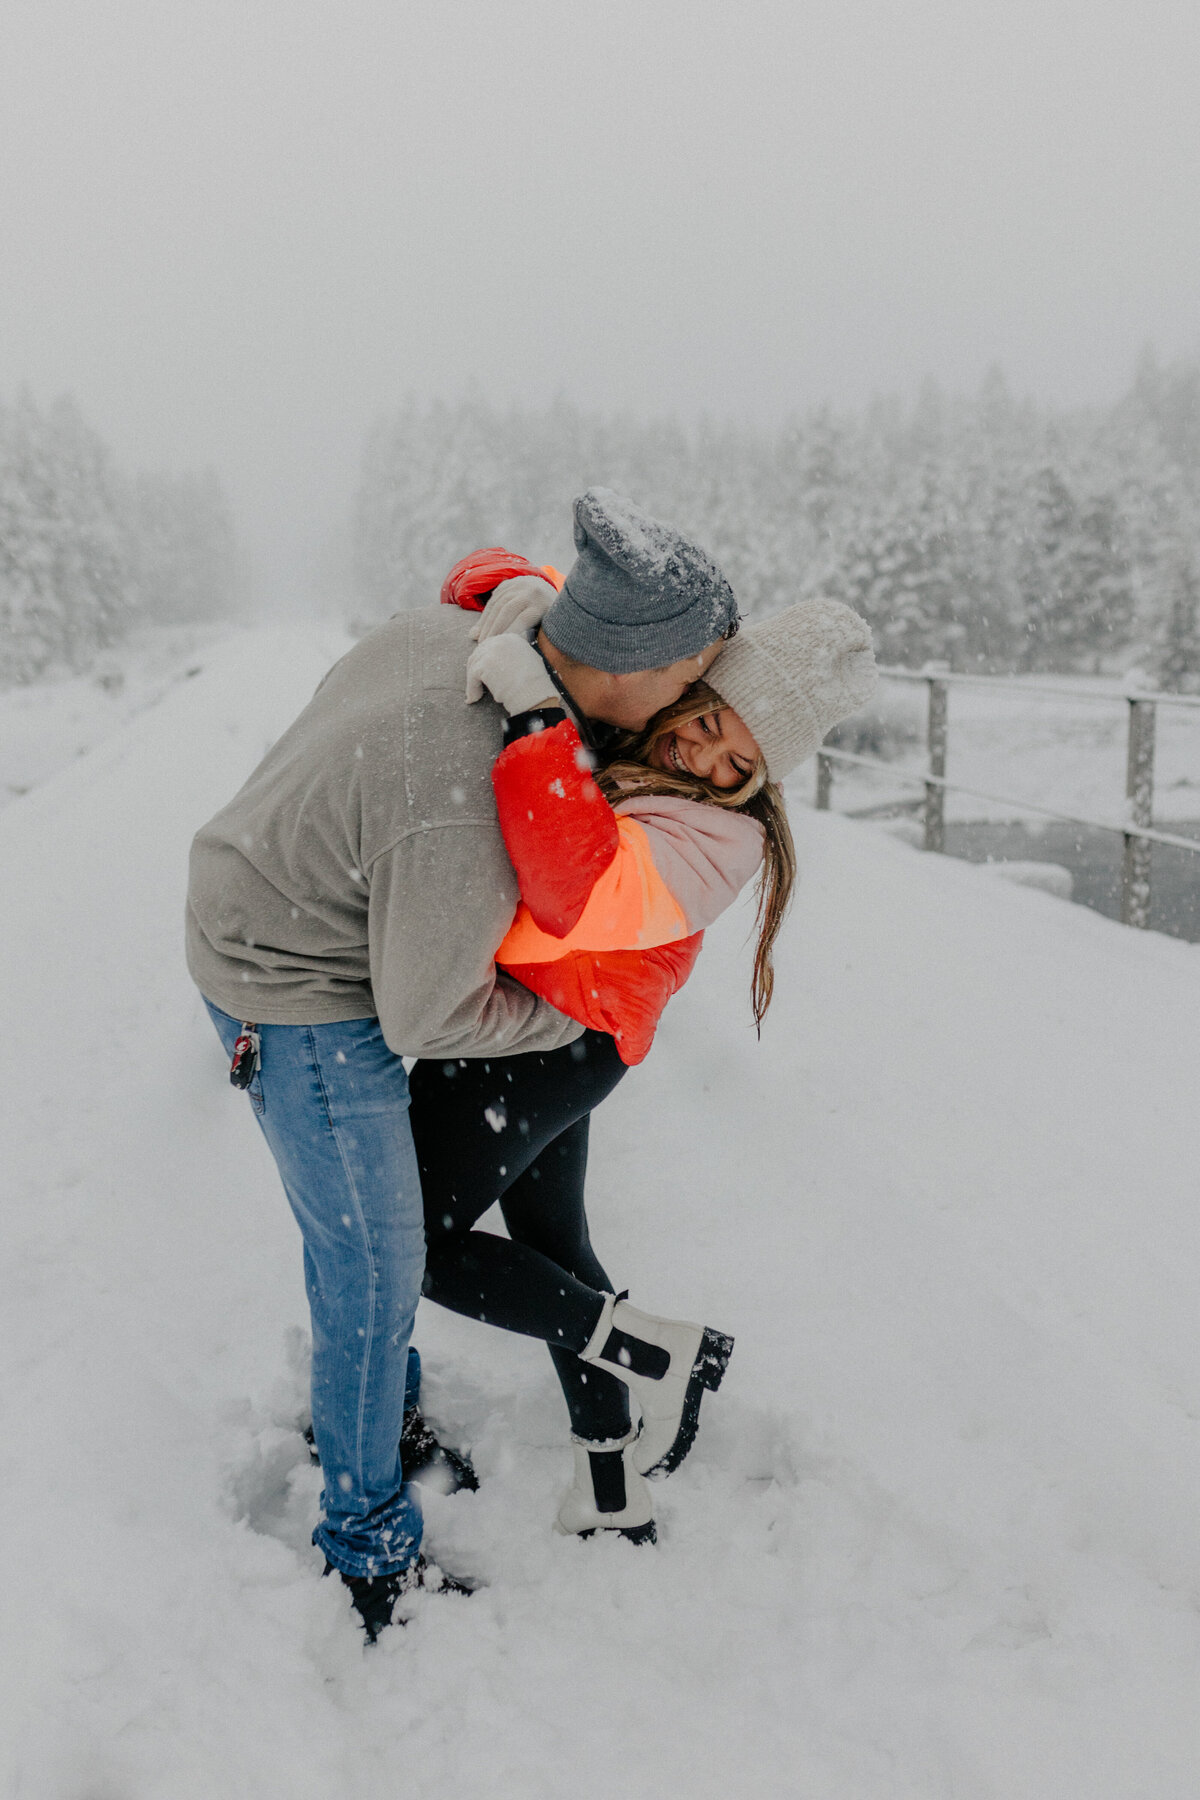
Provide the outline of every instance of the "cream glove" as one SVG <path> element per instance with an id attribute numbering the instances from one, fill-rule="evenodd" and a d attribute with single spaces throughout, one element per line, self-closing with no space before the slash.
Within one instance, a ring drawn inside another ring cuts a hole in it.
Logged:
<path id="1" fill-rule="evenodd" d="M 557 707 L 561 704 L 542 658 L 523 636 L 505 633 L 490 637 L 473 651 L 467 663 L 466 699 L 471 705 L 479 700 L 486 689 L 511 716 L 547 704 Z"/>
<path id="2" fill-rule="evenodd" d="M 558 593 L 551 582 L 537 576 L 517 576 L 499 583 L 490 596 L 478 621 L 468 635 L 475 641 L 481 643 L 496 635 L 515 633 L 525 634 L 540 623 Z"/>

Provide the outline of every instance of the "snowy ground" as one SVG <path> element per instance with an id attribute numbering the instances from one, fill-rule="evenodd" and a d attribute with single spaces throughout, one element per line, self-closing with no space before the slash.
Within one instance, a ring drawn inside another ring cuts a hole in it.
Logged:
<path id="1" fill-rule="evenodd" d="M 745 916 L 718 928 L 650 1057 L 596 1117 L 592 1211 L 599 1252 L 640 1304 L 702 1317 L 738 1336 L 738 1350 L 691 1459 L 662 1492 L 658 1549 L 560 1541 L 548 1529 L 569 1465 L 559 1401 L 540 1348 L 422 1308 L 429 1411 L 476 1456 L 482 1490 L 427 1504 L 431 1547 L 488 1584 L 470 1602 L 433 1598 L 368 1656 L 307 1544 L 317 1489 L 300 1440 L 304 1307 L 297 1239 L 246 1103 L 233 1094 L 180 958 L 186 843 L 305 699 L 341 641 L 321 631 L 249 634 L 197 657 L 203 669 L 0 818 L 6 1032 L 0 1450 L 12 1511 L 2 1583 L 3 1794 L 17 1800 L 233 1800 L 246 1796 L 523 1800 L 759 1796 L 766 1800 L 1196 1800 L 1200 1653 L 1200 1228 L 1193 1152 L 1200 1036 L 1200 954 L 832 818 L 797 811 L 804 880 L 779 958 L 778 999 L 759 1046 L 747 1026 Z"/>
<path id="2" fill-rule="evenodd" d="M 1097 692 L 1112 694 L 1115 681 L 1060 677 L 1026 677 L 1030 686 L 1047 690 L 1044 694 L 954 683 L 950 686 L 947 779 L 990 793 L 1014 797 L 1010 804 L 949 792 L 946 803 L 948 820 L 973 820 L 1019 818 L 1021 800 L 1096 821 L 1119 823 L 1124 815 L 1128 708 L 1122 700 L 1096 698 Z M 922 775 L 927 767 L 925 744 L 927 691 L 916 683 L 884 680 L 877 707 L 896 735 L 910 740 L 880 774 L 842 767 L 835 770 L 834 805 L 845 812 L 875 806 L 894 798 L 919 798 L 919 789 L 894 780 L 899 769 Z M 1162 705 L 1157 712 L 1154 818 L 1168 828 L 1172 821 L 1200 820 L 1200 709 Z M 800 783 L 805 799 L 812 793 L 812 781 Z"/>
<path id="3" fill-rule="evenodd" d="M 139 713 L 158 703 L 175 683 L 191 678 L 203 660 L 203 650 L 228 634 L 228 626 L 145 627 L 105 655 L 86 674 L 49 679 L 0 691 L 0 809 L 24 794 L 122 728 Z"/>

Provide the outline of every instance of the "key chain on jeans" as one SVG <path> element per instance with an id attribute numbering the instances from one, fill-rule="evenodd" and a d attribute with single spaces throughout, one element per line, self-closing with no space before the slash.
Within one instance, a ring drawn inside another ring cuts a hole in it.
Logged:
<path id="1" fill-rule="evenodd" d="M 242 1022 L 234 1047 L 229 1077 L 231 1083 L 236 1089 L 247 1089 L 261 1065 L 261 1040 L 257 1025 L 252 1022 Z"/>

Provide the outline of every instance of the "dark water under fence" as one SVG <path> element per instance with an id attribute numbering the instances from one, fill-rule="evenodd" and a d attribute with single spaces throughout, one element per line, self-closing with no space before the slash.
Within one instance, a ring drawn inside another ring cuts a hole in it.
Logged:
<path id="1" fill-rule="evenodd" d="M 945 833 L 946 852 L 975 863 L 1017 861 L 1056 863 L 1070 869 L 1074 880 L 1074 900 L 1112 918 L 1120 918 L 1123 839 L 1116 834 L 1049 820 L 1044 823 L 947 823 Z M 1200 855 L 1162 845 L 1153 846 L 1150 928 L 1193 942 L 1200 942 Z M 1171 822 L 1161 828 L 1200 841 L 1200 821 Z"/>

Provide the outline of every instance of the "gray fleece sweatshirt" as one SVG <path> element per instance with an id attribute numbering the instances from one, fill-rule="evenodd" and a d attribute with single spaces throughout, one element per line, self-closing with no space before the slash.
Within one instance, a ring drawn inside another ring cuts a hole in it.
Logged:
<path id="1" fill-rule="evenodd" d="M 471 1057 L 553 1049 L 575 1040 L 583 1028 L 494 968 L 494 952 L 512 922 L 519 888 L 498 827 L 489 774 L 500 749 L 502 712 L 489 698 L 469 707 L 463 698 L 472 614 L 444 606 L 398 616 L 368 635 L 331 670 L 307 708 L 273 747 L 236 797 L 198 833 L 192 846 L 187 913 L 187 967 L 204 996 L 233 1017 L 268 1024 L 316 1024 L 378 1015 L 387 1044 L 399 1055 Z"/>

